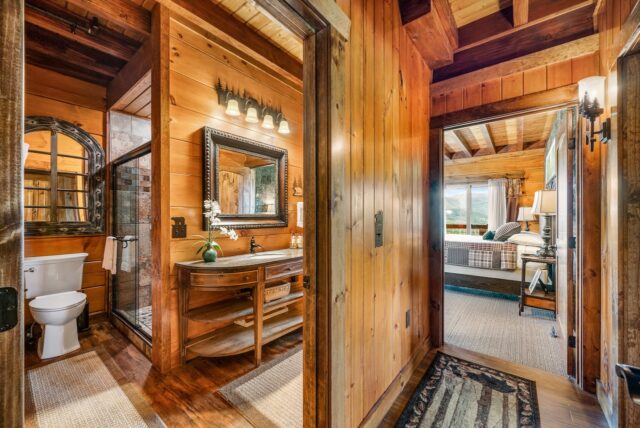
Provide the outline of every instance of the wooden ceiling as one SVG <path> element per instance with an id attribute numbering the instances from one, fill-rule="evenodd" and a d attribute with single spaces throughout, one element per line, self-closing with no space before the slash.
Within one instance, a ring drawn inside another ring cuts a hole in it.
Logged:
<path id="1" fill-rule="evenodd" d="M 451 160 L 484 156 L 496 154 L 544 148 L 548 139 L 557 115 L 558 111 L 551 111 L 513 118 L 452 130 L 445 131 L 445 160 Z"/>
<path id="2" fill-rule="evenodd" d="M 210 0 L 215 4 L 217 4 L 233 16 L 235 19 L 261 34 L 267 39 L 271 41 L 282 50 L 295 58 L 302 63 L 303 55 L 303 41 L 292 33 L 284 26 L 279 22 L 271 17 L 265 10 L 256 5 L 255 1 L 251 0 Z"/>
<path id="3" fill-rule="evenodd" d="M 595 29 L 593 16 L 597 0 L 399 0 L 405 27 L 417 48 L 434 71 L 433 82 L 437 82 L 558 45 L 593 34 Z"/>
<path id="4" fill-rule="evenodd" d="M 151 30 L 151 9 L 156 5 L 156 0 L 26 0 L 25 8 L 26 60 L 31 64 L 105 86 L 109 86 L 126 64 L 130 62 L 148 38 Z M 273 58 L 274 63 L 295 75 L 301 74 L 302 50 L 302 41 L 249 0 L 160 0 L 164 3 L 185 5 L 216 26 L 232 35 L 242 36 L 249 49 L 258 50 L 265 59 Z M 233 17 L 238 24 L 229 24 L 229 16 Z"/>
<path id="5" fill-rule="evenodd" d="M 96 0 L 27 0 L 25 6 L 25 42 L 27 62 L 41 67 L 50 69 L 88 81 L 106 86 L 132 57 L 147 38 L 150 31 L 150 9 L 154 3 L 149 0 L 112 0 L 100 2 Z"/>

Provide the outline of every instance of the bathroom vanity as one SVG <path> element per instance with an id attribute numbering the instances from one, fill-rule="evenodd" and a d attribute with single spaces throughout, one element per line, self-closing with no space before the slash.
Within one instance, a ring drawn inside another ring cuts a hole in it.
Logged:
<path id="1" fill-rule="evenodd" d="M 303 251 L 298 248 L 219 258 L 216 262 L 206 263 L 199 261 L 177 263 L 180 298 L 181 354 L 182 363 L 199 356 L 206 357 L 221 357 L 241 354 L 253 350 L 256 367 L 261 361 L 261 350 L 263 345 L 302 327 L 303 323 L 303 303 L 304 295 L 300 280 L 303 270 Z M 265 302 L 265 291 L 287 283 L 292 284 L 289 293 L 279 298 Z M 214 303 L 206 303 L 208 299 Z"/>

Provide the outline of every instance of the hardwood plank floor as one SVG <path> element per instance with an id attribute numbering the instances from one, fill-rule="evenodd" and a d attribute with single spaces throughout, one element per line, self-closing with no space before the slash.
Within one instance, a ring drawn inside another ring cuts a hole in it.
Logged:
<path id="1" fill-rule="evenodd" d="M 607 423 L 595 397 L 580 390 L 572 383 L 563 377 L 496 358 L 449 345 L 445 345 L 439 350 L 450 355 L 536 381 L 541 418 L 542 427 L 608 427 Z M 437 349 L 430 351 L 423 360 L 386 416 L 381 427 L 393 427 L 414 391 L 435 357 Z"/>
<path id="2" fill-rule="evenodd" d="M 93 321 L 90 331 L 80 335 L 81 349 L 65 356 L 44 362 L 40 361 L 33 346 L 27 348 L 25 366 L 27 370 L 34 367 L 39 366 L 95 349 L 102 349 L 111 357 L 130 382 L 136 384 L 143 392 L 146 399 L 168 427 L 251 427 L 248 421 L 217 394 L 218 389 L 233 380 L 251 371 L 254 367 L 252 352 L 229 358 L 210 359 L 198 358 L 189 362 L 186 366 L 175 369 L 164 375 L 152 368 L 149 360 L 106 320 Z M 263 347 L 263 364 L 272 360 L 288 350 L 302 345 L 302 332 L 298 331 L 285 336 Z"/>

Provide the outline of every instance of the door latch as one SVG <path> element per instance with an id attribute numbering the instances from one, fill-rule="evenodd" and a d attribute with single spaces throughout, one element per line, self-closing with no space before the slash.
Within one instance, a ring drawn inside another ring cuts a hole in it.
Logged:
<path id="1" fill-rule="evenodd" d="M 11 287 L 0 288 L 0 332 L 8 331 L 15 327 L 18 323 L 18 293 L 16 289 Z"/>
<path id="2" fill-rule="evenodd" d="M 310 276 L 308 275 L 304 275 L 303 278 L 303 287 L 308 290 L 310 290 L 311 280 Z"/>

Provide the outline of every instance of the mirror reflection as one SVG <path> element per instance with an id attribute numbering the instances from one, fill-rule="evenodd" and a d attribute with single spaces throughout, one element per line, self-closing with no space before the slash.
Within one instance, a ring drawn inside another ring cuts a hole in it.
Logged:
<path id="1" fill-rule="evenodd" d="M 218 169 L 219 199 L 222 215 L 277 215 L 278 197 L 278 170 L 277 159 L 272 158 L 242 151 L 237 151 L 221 146 L 218 153 Z"/>

